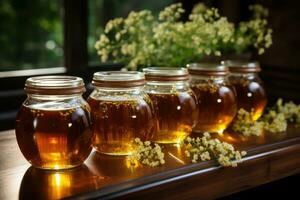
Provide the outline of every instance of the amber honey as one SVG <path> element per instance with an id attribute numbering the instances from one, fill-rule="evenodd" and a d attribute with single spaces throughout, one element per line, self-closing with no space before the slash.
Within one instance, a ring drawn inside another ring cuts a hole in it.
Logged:
<path id="1" fill-rule="evenodd" d="M 114 155 L 129 155 L 132 151 L 132 142 L 135 138 L 139 138 L 143 140 L 150 140 L 155 127 L 155 120 L 149 99 L 140 98 L 131 100 L 129 99 L 119 100 L 115 98 L 115 100 L 107 100 L 95 99 L 89 96 L 88 103 L 90 104 L 92 112 L 93 128 L 95 135 L 94 143 L 93 144 L 97 151 L 105 154 Z"/>
<path id="2" fill-rule="evenodd" d="M 261 81 L 255 79 L 251 80 L 250 80 L 245 77 L 239 77 L 231 76 L 230 79 L 231 84 L 235 87 L 236 92 L 238 101 L 238 108 L 242 108 L 250 112 L 252 112 L 253 120 L 257 120 L 263 113 L 265 107 L 267 103 L 267 99 L 265 91 L 261 82 Z"/>
<path id="3" fill-rule="evenodd" d="M 233 119 L 236 113 L 237 109 L 237 104 L 235 96 L 231 86 L 224 84 L 218 85 L 220 84 L 206 83 L 201 83 L 197 84 L 191 84 L 192 89 L 196 95 L 198 101 L 199 115 L 197 123 L 194 129 L 195 132 L 207 132 L 205 131 L 211 132 L 222 133 L 226 129 Z"/>
<path id="4" fill-rule="evenodd" d="M 41 109 L 37 106 L 28 107 L 23 105 L 18 114 L 16 121 L 16 134 L 18 143 L 21 150 L 26 159 L 35 167 L 47 169 L 60 169 L 74 167 L 80 165 L 88 156 L 92 149 L 91 145 L 93 137 L 92 131 L 90 127 L 90 118 L 88 110 L 86 106 L 63 109 Z"/>
<path id="5" fill-rule="evenodd" d="M 157 121 L 157 129 L 153 136 L 153 141 L 160 143 L 181 143 L 184 139 L 184 138 L 190 134 L 196 122 L 198 116 L 198 112 L 196 96 L 190 88 L 188 83 L 189 75 L 186 68 L 166 67 L 151 67 L 143 69 L 147 82 L 145 89 L 153 103 L 154 110 Z"/>
<path id="6" fill-rule="evenodd" d="M 227 67 L 223 65 L 216 63 L 192 63 L 187 65 L 189 71 L 191 75 L 190 85 L 192 89 L 196 95 L 198 101 L 199 115 L 197 123 L 193 131 L 203 133 L 203 132 L 222 133 L 229 125 L 235 116 L 237 109 L 237 103 L 236 96 L 234 92 L 234 88 L 230 84 L 227 77 L 229 72 Z"/>
<path id="7" fill-rule="evenodd" d="M 197 103 L 195 96 L 192 91 L 183 91 L 185 92 L 170 93 L 166 94 L 152 93 L 148 93 L 153 103 L 155 113 L 157 117 L 158 123 L 157 130 L 153 136 L 152 140 L 161 143 L 180 143 L 184 138 L 190 134 L 198 116 Z"/>
<path id="8" fill-rule="evenodd" d="M 229 79 L 231 84 L 234 85 L 237 97 L 238 107 L 239 109 L 243 108 L 249 112 L 252 112 L 252 116 L 253 120 L 256 120 L 262 115 L 267 102 L 267 96 L 262 82 L 258 75 L 261 70 L 259 62 L 253 61 L 231 60 L 226 61 L 222 61 L 222 63 L 229 67 L 230 72 Z"/>

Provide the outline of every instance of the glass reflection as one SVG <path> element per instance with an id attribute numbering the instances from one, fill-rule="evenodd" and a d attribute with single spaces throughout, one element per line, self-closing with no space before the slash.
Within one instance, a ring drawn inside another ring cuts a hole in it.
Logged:
<path id="1" fill-rule="evenodd" d="M 133 163 L 129 156 L 111 156 L 103 154 L 98 153 L 95 151 L 90 155 L 90 159 L 86 162 L 92 172 L 97 175 L 100 176 L 109 177 L 113 179 L 115 177 L 121 178 L 128 177 L 135 177 L 141 167 L 141 166 L 138 161 L 134 161 Z"/>
<path id="2" fill-rule="evenodd" d="M 56 171 L 44 170 L 38 169 L 33 167 L 29 167 L 24 176 L 21 183 L 19 195 L 19 199 L 59 199 L 71 196 L 72 195 L 79 194 L 82 192 L 100 187 L 105 181 L 104 177 L 96 176 L 92 174 L 87 166 L 83 165 L 73 169 Z"/>

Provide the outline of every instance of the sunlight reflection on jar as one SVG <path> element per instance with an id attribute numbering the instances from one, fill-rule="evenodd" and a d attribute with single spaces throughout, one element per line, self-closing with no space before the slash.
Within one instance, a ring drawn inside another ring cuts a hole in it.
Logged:
<path id="1" fill-rule="evenodd" d="M 91 154 L 89 161 L 88 159 L 87 164 L 92 172 L 93 173 L 99 176 L 103 176 L 111 178 L 116 177 L 120 177 L 135 176 L 138 168 L 142 167 L 141 166 L 137 160 L 131 160 L 129 156 L 109 156 L 100 154 L 95 151 Z"/>
<path id="2" fill-rule="evenodd" d="M 93 175 L 85 165 L 69 170 L 55 171 L 48 171 L 42 170 L 32 167 L 28 168 L 23 178 L 21 183 L 19 195 L 19 199 L 58 199 L 67 197 L 76 194 L 83 192 L 88 188 L 95 188 L 100 185 L 101 181 L 104 182 L 102 177 L 98 177 Z"/>
<path id="3" fill-rule="evenodd" d="M 249 112 L 252 112 L 252 116 L 253 120 L 259 119 L 263 112 L 267 103 L 267 97 L 266 92 L 264 88 L 264 85 L 258 74 L 261 70 L 259 63 L 254 61 L 248 62 L 249 61 L 228 60 L 221 62 L 229 67 L 230 72 L 229 79 L 232 85 L 234 85 L 236 91 L 238 103 L 238 109 L 242 108 Z"/>

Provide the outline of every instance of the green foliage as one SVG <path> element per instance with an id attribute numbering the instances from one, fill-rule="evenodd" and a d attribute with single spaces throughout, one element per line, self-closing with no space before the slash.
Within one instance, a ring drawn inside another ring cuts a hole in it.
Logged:
<path id="1" fill-rule="evenodd" d="M 61 65 L 62 61 L 62 45 L 63 41 L 62 26 L 62 22 L 60 16 L 60 1 L 56 0 L 1 0 L 0 3 L 0 46 L 1 44 L 0 53 L 0 71 L 7 70 L 23 69 L 41 67 L 56 67 Z"/>
<path id="2" fill-rule="evenodd" d="M 269 12 L 260 5 L 252 5 L 249 9 L 253 11 L 253 16 L 248 22 L 241 22 L 236 28 L 233 23 L 228 22 L 226 17 L 220 16 L 216 8 L 207 8 L 202 4 L 196 5 L 189 17 L 189 21 L 183 22 L 180 20 L 184 11 L 180 2 L 167 7 L 156 16 L 150 10 L 143 10 L 139 12 L 132 12 L 125 18 L 117 18 L 108 22 L 105 27 L 104 31 L 95 45 L 98 54 L 103 62 L 111 59 L 115 62 L 126 64 L 128 69 L 135 70 L 139 67 L 145 67 L 154 65 L 163 66 L 173 66 L 175 67 L 184 66 L 188 63 L 197 62 L 207 55 L 219 56 L 223 53 L 242 53 L 248 51 L 253 48 L 258 50 L 259 55 L 264 53 L 265 49 L 270 47 L 272 40 L 271 34 L 272 30 L 267 27 L 267 22 L 265 18 Z"/>
<path id="3" fill-rule="evenodd" d="M 224 47 L 223 51 L 226 52 L 240 54 L 255 49 L 257 50 L 258 54 L 262 54 L 271 46 L 272 42 L 272 29 L 268 27 L 268 23 L 267 19 L 268 15 L 268 10 L 260 5 L 256 4 L 250 6 L 249 9 L 252 13 L 251 18 L 247 21 L 243 21 L 239 23 L 235 30 L 234 36 L 229 45 Z"/>
<path id="4" fill-rule="evenodd" d="M 136 10 L 149 9 L 155 15 L 157 15 L 161 9 L 175 1 L 171 0 L 153 0 L 149 1 L 133 0 L 98 0 L 96 1 L 89 1 L 89 28 L 88 43 L 89 61 L 94 62 L 99 62 L 99 58 L 97 54 L 94 46 L 99 37 L 100 34 L 104 32 L 105 25 L 109 19 L 120 17 L 124 17 L 128 15 L 130 11 Z"/>
<path id="5" fill-rule="evenodd" d="M 190 14 L 190 19 L 186 22 L 180 21 L 181 16 L 184 12 L 180 3 L 167 7 L 159 13 L 158 17 L 153 15 L 151 11 L 145 10 L 138 12 L 131 12 L 127 18 L 117 18 L 108 22 L 105 28 L 104 33 L 100 35 L 99 41 L 96 42 L 95 46 L 102 61 L 105 62 L 111 57 L 114 62 L 121 62 L 126 64 L 129 69 L 135 70 L 139 66 L 149 66 L 153 65 L 166 66 L 184 66 L 186 63 L 198 61 L 204 56 L 209 55 L 215 55 L 219 56 L 221 47 L 228 43 L 233 34 L 234 29 L 233 24 L 229 23 L 226 18 L 220 16 L 217 9 L 213 8 L 207 10 L 203 13 L 195 14 Z"/>
<path id="6" fill-rule="evenodd" d="M 283 103 L 283 100 L 280 98 L 273 107 L 269 108 L 267 112 L 257 121 L 252 120 L 252 114 L 242 109 L 239 110 L 235 119 L 232 124 L 232 129 L 237 132 L 241 133 L 246 136 L 254 135 L 259 137 L 263 132 L 263 130 L 267 131 L 270 133 L 277 133 L 286 131 L 289 122 L 298 127 L 300 126 L 300 105 L 290 102 Z"/>

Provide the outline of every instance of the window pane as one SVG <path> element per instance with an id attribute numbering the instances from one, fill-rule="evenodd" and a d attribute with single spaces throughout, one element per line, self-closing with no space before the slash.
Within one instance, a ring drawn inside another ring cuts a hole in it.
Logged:
<path id="1" fill-rule="evenodd" d="M 52 67 L 62 66 L 63 56 L 63 33 L 61 15 L 60 17 L 61 9 L 60 0 L 1 0 L 0 5 L 0 71 Z"/>
<path id="2" fill-rule="evenodd" d="M 145 9 L 149 9 L 155 14 L 156 14 L 165 7 L 173 3 L 175 0 L 92 0 L 88 2 L 89 4 L 89 31 L 88 40 L 89 62 L 92 64 L 99 64 L 100 60 L 98 56 L 94 47 L 95 42 L 98 40 L 99 36 L 108 20 L 112 19 L 116 17 L 126 17 L 130 11 L 139 11 Z"/>

